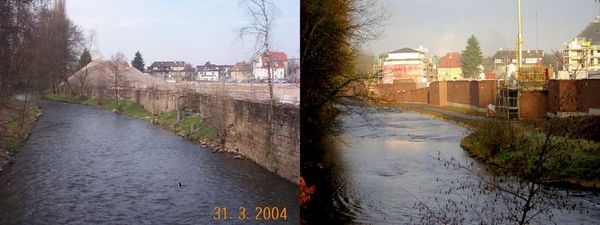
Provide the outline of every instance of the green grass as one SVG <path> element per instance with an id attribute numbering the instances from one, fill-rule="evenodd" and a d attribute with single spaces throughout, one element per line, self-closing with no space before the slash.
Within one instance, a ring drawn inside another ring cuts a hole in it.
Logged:
<path id="1" fill-rule="evenodd" d="M 62 95 L 51 93 L 46 93 L 44 96 L 45 99 L 55 101 L 71 103 L 80 103 L 85 102 L 90 99 L 90 98 L 83 96 L 72 96 Z"/>
<path id="2" fill-rule="evenodd" d="M 547 171 L 545 175 L 559 181 L 572 180 L 578 181 L 580 180 L 597 182 L 600 177 L 600 143 L 589 140 L 570 138 L 559 136 L 551 136 L 546 144 L 546 137 L 543 133 L 539 133 L 534 131 L 526 131 L 520 126 L 511 126 L 506 123 L 497 122 L 486 122 L 472 133 L 461 140 L 461 146 L 473 156 L 487 163 L 497 165 L 500 171 L 513 174 L 530 174 L 535 169 L 535 160 L 545 145 L 550 153 L 542 167 Z"/>
<path id="3" fill-rule="evenodd" d="M 198 116 L 189 116 L 182 119 L 181 121 L 177 122 L 177 116 L 176 111 L 170 111 L 161 113 L 156 116 L 156 123 L 173 131 L 187 138 L 192 141 L 196 142 L 204 140 L 212 141 L 217 139 L 217 130 L 211 126 L 207 124 L 203 124 L 201 118 Z M 195 128 L 192 132 L 192 125 Z"/>
<path id="4" fill-rule="evenodd" d="M 25 117 L 23 117 L 21 109 L 25 106 L 23 102 L 10 99 L 0 99 L 0 123 L 4 125 L 0 127 L 0 151 L 8 150 L 12 151 L 18 148 L 26 139 L 34 125 L 36 120 L 41 114 L 41 110 L 38 106 L 32 105 L 27 106 Z"/>

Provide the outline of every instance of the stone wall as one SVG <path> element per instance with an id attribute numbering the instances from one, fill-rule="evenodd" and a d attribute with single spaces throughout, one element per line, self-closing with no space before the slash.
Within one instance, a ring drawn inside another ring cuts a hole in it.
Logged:
<path id="1" fill-rule="evenodd" d="M 162 112 L 166 112 L 176 110 L 175 105 L 176 99 L 173 91 L 149 90 L 134 90 L 134 100 L 139 104 L 147 111 L 153 114 L 157 114 Z"/>
<path id="2" fill-rule="evenodd" d="M 194 113 L 198 112 L 203 121 L 227 132 L 225 148 L 229 150 L 233 150 L 253 161 L 270 171 L 295 183 L 299 183 L 300 171 L 300 111 L 297 105 L 278 103 L 272 106 L 268 103 L 214 96 L 214 95 L 190 92 L 182 93 L 171 90 L 146 90 L 124 89 L 118 92 L 120 98 L 135 101 L 146 110 L 154 114 L 176 110 L 176 106 L 182 108 L 182 99 L 191 100 Z M 90 89 L 87 93 L 95 97 L 101 95 L 108 98 L 113 97 L 113 91 L 100 89 L 101 90 Z"/>
<path id="3" fill-rule="evenodd" d="M 200 112 L 201 118 L 216 122 L 215 126 L 227 129 L 227 139 L 226 148 L 235 150 L 269 170 L 295 183 L 299 182 L 300 162 L 300 132 L 299 128 L 300 122 L 299 108 L 288 104 L 271 106 L 270 104 L 223 98 L 207 95 L 200 95 Z"/>

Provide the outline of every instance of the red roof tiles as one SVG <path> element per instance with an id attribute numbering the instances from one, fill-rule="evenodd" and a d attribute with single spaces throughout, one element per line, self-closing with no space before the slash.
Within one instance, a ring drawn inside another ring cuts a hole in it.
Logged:
<path id="1" fill-rule="evenodd" d="M 449 52 L 451 53 L 447 53 L 444 57 L 443 56 L 438 64 L 438 68 L 453 68 L 462 67 L 462 58 L 460 53 L 456 52 Z"/>

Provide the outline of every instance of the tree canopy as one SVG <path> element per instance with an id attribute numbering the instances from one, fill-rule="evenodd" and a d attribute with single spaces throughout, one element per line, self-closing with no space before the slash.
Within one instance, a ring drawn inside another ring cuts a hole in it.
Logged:
<path id="1" fill-rule="evenodd" d="M 144 72 L 144 68 L 145 66 L 144 61 L 140 52 L 138 50 L 135 54 L 135 56 L 131 63 L 131 65 L 137 69 L 142 72 Z"/>
<path id="2" fill-rule="evenodd" d="M 90 53 L 88 49 L 86 48 L 85 48 L 82 53 L 79 60 L 79 68 L 83 68 L 84 67 L 92 61 L 92 58 Z"/>
<path id="3" fill-rule="evenodd" d="M 476 77 L 481 72 L 479 67 L 482 63 L 482 53 L 480 47 L 479 42 L 475 36 L 471 34 L 471 37 L 467 40 L 467 44 L 466 48 L 462 52 L 462 68 L 463 74 L 465 78 L 471 77 L 472 78 Z"/>

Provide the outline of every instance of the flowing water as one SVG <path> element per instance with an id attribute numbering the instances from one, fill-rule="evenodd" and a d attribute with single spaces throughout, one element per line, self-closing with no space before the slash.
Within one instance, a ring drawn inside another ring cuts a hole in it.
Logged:
<path id="1" fill-rule="evenodd" d="M 447 168 L 437 159 L 438 153 L 447 159 L 452 157 L 460 162 L 471 159 L 459 145 L 461 138 L 469 133 L 465 128 L 446 122 L 435 120 L 429 117 L 415 113 L 363 108 L 358 108 L 366 112 L 367 117 L 354 114 L 344 116 L 343 120 L 344 130 L 342 134 L 342 141 L 325 156 L 326 160 L 325 179 L 330 182 L 317 182 L 317 191 L 314 196 L 322 212 L 313 211 L 313 217 L 309 221 L 342 221 L 349 224 L 420 224 L 421 214 L 415 204 L 421 202 L 435 209 L 444 200 L 461 198 L 453 193 L 449 195 L 439 192 L 464 179 L 472 179 L 468 173 Z M 596 193 L 574 191 L 568 199 L 582 205 L 582 210 L 590 212 L 582 214 L 578 211 L 563 211 L 552 208 L 553 220 L 559 224 L 597 224 L 600 219 L 600 196 Z M 464 224 L 479 224 L 480 219 L 474 214 L 466 213 Z M 475 169 L 483 167 L 475 162 Z M 435 203 L 434 198 L 443 200 Z M 468 189 L 461 194 L 469 194 Z M 545 225 L 550 221 L 542 220 Z M 468 199 L 464 201 L 477 201 Z"/>
<path id="2" fill-rule="evenodd" d="M 228 207 L 231 220 L 225 223 L 236 224 L 239 207 L 245 207 L 250 221 L 255 224 L 255 206 L 286 208 L 288 224 L 297 224 L 299 220 L 298 186 L 271 173 L 249 160 L 238 160 L 229 155 L 212 153 L 165 130 L 144 122 L 106 111 L 87 106 L 40 101 L 44 113 L 29 139 L 15 156 L 13 164 L 0 174 L 0 224 L 213 224 L 214 207 Z M 268 224 L 274 221 L 257 221 Z"/>

